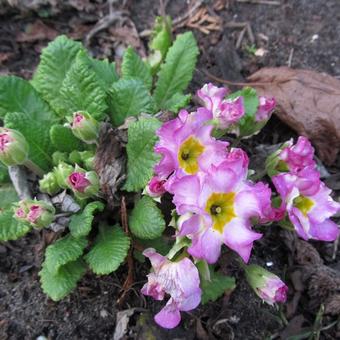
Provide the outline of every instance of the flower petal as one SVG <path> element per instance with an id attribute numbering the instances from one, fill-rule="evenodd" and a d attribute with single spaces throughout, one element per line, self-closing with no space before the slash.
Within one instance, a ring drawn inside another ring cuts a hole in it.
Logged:
<path id="1" fill-rule="evenodd" d="M 166 305 L 159 313 L 155 315 L 154 319 L 157 324 L 164 328 L 166 328 L 170 329 L 174 328 L 180 323 L 181 319 L 180 311 L 179 310 L 176 305 L 173 301 L 173 299 L 170 299 Z"/>

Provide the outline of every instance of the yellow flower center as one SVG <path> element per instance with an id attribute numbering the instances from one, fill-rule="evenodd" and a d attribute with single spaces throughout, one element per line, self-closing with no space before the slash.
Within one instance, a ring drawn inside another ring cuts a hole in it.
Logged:
<path id="1" fill-rule="evenodd" d="M 294 206 L 298 208 L 303 214 L 305 216 L 307 216 L 307 214 L 311 209 L 314 205 L 314 202 L 310 199 L 304 196 L 300 195 L 301 196 L 296 197 L 293 202 Z"/>
<path id="2" fill-rule="evenodd" d="M 224 226 L 232 220 L 236 215 L 234 211 L 234 203 L 236 194 L 233 191 L 228 193 L 212 193 L 209 198 L 206 205 L 205 210 L 209 213 L 213 220 L 213 229 L 221 233 L 223 233 Z"/>
<path id="3" fill-rule="evenodd" d="M 195 174 L 198 170 L 199 169 L 198 164 L 198 157 L 202 154 L 204 150 L 204 146 L 196 139 L 194 137 L 190 137 L 184 142 L 183 142 L 179 150 L 178 155 L 178 159 L 180 167 L 187 173 L 191 174 Z"/>

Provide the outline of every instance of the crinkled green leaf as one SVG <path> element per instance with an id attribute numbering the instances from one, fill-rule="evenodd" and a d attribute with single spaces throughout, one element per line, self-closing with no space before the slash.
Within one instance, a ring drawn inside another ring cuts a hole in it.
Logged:
<path id="1" fill-rule="evenodd" d="M 84 49 L 81 43 L 72 40 L 63 35 L 61 35 L 53 41 L 49 43 L 47 47 L 42 50 L 40 61 L 32 82 L 33 86 L 41 93 L 46 101 L 48 101 L 51 106 L 55 111 L 64 116 L 62 100 L 59 92 L 66 75 L 74 61 L 79 51 Z M 14 110 L 18 112 L 22 110 Z"/>
<path id="2" fill-rule="evenodd" d="M 155 118 L 145 118 L 131 124 L 128 129 L 128 141 L 126 149 L 127 149 L 128 162 L 127 167 L 127 179 L 123 188 L 128 191 L 138 191 L 144 188 L 153 175 L 153 168 L 159 158 L 153 151 L 154 146 L 157 140 L 156 131 L 162 124 Z"/>
<path id="3" fill-rule="evenodd" d="M 102 83 L 90 63 L 88 57 L 85 52 L 82 51 L 78 53 L 75 61 L 72 65 L 67 73 L 60 89 L 60 93 L 63 100 L 62 102 L 64 115 L 70 115 L 76 111 L 83 110 L 88 112 L 95 118 L 99 120 L 103 119 L 107 109 L 105 89 L 102 87 Z"/>
<path id="4" fill-rule="evenodd" d="M 139 238 L 144 239 L 153 239 L 157 238 L 161 236 L 165 228 L 165 222 L 162 214 L 160 210 L 157 206 L 155 202 L 152 198 L 147 196 L 143 196 L 136 204 L 132 211 L 129 219 L 129 223 L 130 229 L 133 234 Z"/>
<path id="5" fill-rule="evenodd" d="M 89 57 L 89 61 L 99 80 L 102 84 L 103 89 L 108 89 L 114 82 L 118 81 L 119 78 L 117 72 L 116 73 L 115 63 L 110 63 L 107 59 L 101 60 Z"/>
<path id="6" fill-rule="evenodd" d="M 70 262 L 77 260 L 82 254 L 84 249 L 87 245 L 87 238 L 83 237 L 76 238 L 69 234 L 64 237 L 58 240 L 54 243 L 48 246 L 45 253 L 45 259 L 44 266 L 47 268 L 48 272 L 54 275 L 58 272 L 61 267 Z"/>
<path id="7" fill-rule="evenodd" d="M 104 207 L 105 207 L 103 203 L 98 201 L 95 201 L 90 203 L 85 207 L 83 211 L 79 213 L 72 216 L 69 224 L 69 228 L 71 233 L 74 237 L 79 237 L 86 236 L 90 233 L 95 212 L 98 211 L 103 211 Z"/>
<path id="8" fill-rule="evenodd" d="M 245 112 L 245 117 L 242 118 L 244 118 L 247 116 L 251 117 L 254 116 L 257 111 L 259 104 L 259 100 L 255 89 L 250 87 L 246 87 L 241 90 L 235 92 L 228 96 L 228 98 L 233 99 L 238 98 L 236 97 L 242 96 L 244 100 Z"/>
<path id="9" fill-rule="evenodd" d="M 83 275 L 85 273 L 86 269 L 84 262 L 80 259 L 76 260 L 77 261 L 70 262 L 59 268 L 58 272 L 53 274 L 47 269 L 46 262 L 43 263 L 41 271 L 39 273 L 42 290 L 54 301 L 59 301 L 71 292 L 75 288 L 77 283 Z"/>
<path id="10" fill-rule="evenodd" d="M 192 77 L 196 62 L 198 53 L 198 49 L 197 44 L 192 32 L 186 32 L 186 33 L 178 35 L 174 43 L 170 48 L 166 56 L 165 62 L 162 66 L 158 74 L 158 79 L 154 93 L 154 99 L 159 108 L 164 108 L 165 103 L 177 93 L 182 93 L 187 87 L 192 78 Z"/>
<path id="11" fill-rule="evenodd" d="M 180 93 L 175 93 L 171 98 L 164 103 L 164 109 L 167 110 L 177 113 L 180 109 L 185 107 L 189 104 L 191 97 L 191 95 L 190 94 L 186 95 L 184 95 Z"/>
<path id="12" fill-rule="evenodd" d="M 8 112 L 23 112 L 29 119 L 42 121 L 45 120 L 52 120 L 56 119 L 56 116 L 47 103 L 42 98 L 38 92 L 34 89 L 30 83 L 25 80 L 15 76 L 4 76 L 0 78 L 0 117 L 3 119 Z"/>
<path id="13" fill-rule="evenodd" d="M 132 116 L 136 116 L 143 112 L 144 113 L 154 113 L 154 103 L 152 98 L 144 84 L 140 79 L 134 79 L 120 79 L 118 82 L 114 83 L 109 93 L 109 109 L 112 121 L 114 125 L 118 126 L 124 123 L 125 118 Z"/>
<path id="14" fill-rule="evenodd" d="M 150 90 L 152 86 L 152 78 L 150 66 L 145 63 L 133 49 L 134 48 L 130 47 L 126 49 L 124 54 L 121 69 L 123 79 L 124 78 L 134 78 L 139 79 L 143 81 L 146 88 Z"/>
<path id="15" fill-rule="evenodd" d="M 75 150 L 82 150 L 83 148 L 83 144 L 78 138 L 74 136 L 71 129 L 62 125 L 60 125 L 56 124 L 51 127 L 50 132 L 50 138 L 52 143 L 55 148 L 56 149 L 61 152 L 67 152 L 69 153 Z"/>
<path id="16" fill-rule="evenodd" d="M 202 305 L 210 301 L 215 301 L 227 291 L 231 291 L 235 289 L 236 285 L 233 277 L 226 276 L 218 272 L 211 271 L 210 275 L 211 281 L 201 279 L 201 283 L 202 295 L 201 299 Z"/>
<path id="17" fill-rule="evenodd" d="M 8 171 L 8 167 L 4 165 L 4 164 L 0 162 L 0 183 L 6 183 L 10 182 L 10 179 Z"/>
<path id="18" fill-rule="evenodd" d="M 15 219 L 13 217 L 13 213 L 14 215 L 13 209 L 9 208 L 5 210 L 0 209 L 0 241 L 16 240 L 17 239 L 23 236 L 28 233 L 31 229 L 31 227 L 25 224 L 19 222 Z"/>
<path id="19" fill-rule="evenodd" d="M 14 188 L 11 184 L 4 184 L 0 186 L 0 212 L 2 209 L 6 209 L 11 207 L 12 203 L 19 201 L 19 198 Z"/>
<path id="20" fill-rule="evenodd" d="M 115 271 L 120 265 L 124 260 L 127 255 L 130 245 L 130 240 L 119 226 L 101 226 L 100 230 L 93 247 L 88 254 L 85 255 L 85 259 L 91 269 L 95 273 L 99 275 L 108 274 Z"/>
<path id="21" fill-rule="evenodd" d="M 6 127 L 18 130 L 23 134 L 27 141 L 29 145 L 29 159 L 40 167 L 46 171 L 50 169 L 52 165 L 52 158 L 51 156 L 55 150 L 52 145 L 50 139 L 49 131 L 51 127 L 52 122 L 47 121 L 33 120 L 23 113 L 19 112 L 13 112 L 7 114 L 4 121 Z"/>

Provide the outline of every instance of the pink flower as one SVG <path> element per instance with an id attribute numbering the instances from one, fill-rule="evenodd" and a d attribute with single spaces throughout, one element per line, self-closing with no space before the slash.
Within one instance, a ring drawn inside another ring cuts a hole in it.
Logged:
<path id="1" fill-rule="evenodd" d="M 26 214 L 23 208 L 18 208 L 15 212 L 15 216 L 19 219 L 24 219 L 26 218 Z"/>
<path id="2" fill-rule="evenodd" d="M 9 135 L 6 130 L 8 129 L 2 129 L 5 131 L 2 133 L 0 133 L 0 150 L 1 152 L 5 151 L 8 146 L 12 140 L 12 139 Z"/>
<path id="3" fill-rule="evenodd" d="M 27 219 L 30 223 L 35 224 L 37 220 L 41 217 L 42 213 L 45 211 L 41 206 L 37 205 L 32 205 L 31 207 L 30 205 L 29 211 L 27 215 Z"/>
<path id="4" fill-rule="evenodd" d="M 261 267 L 256 265 L 249 265 L 244 268 L 246 273 L 246 277 L 248 282 L 254 290 L 257 295 L 266 302 L 271 305 L 275 303 L 283 303 L 286 301 L 287 297 L 288 288 L 282 280 L 277 276 L 268 271 Z"/>
<path id="5" fill-rule="evenodd" d="M 180 311 L 189 311 L 197 307 L 201 300 L 201 296 L 200 281 L 198 271 L 194 264 L 188 258 L 184 258 L 177 262 L 171 262 L 165 257 L 159 254 L 154 249 L 150 248 L 144 251 L 143 254 L 150 259 L 154 271 L 148 275 L 148 281 L 141 290 L 144 295 L 150 296 L 157 300 L 163 300 L 166 293 L 171 297 L 163 308 L 159 313 L 155 315 L 155 319 L 156 323 L 165 328 L 173 328 L 177 326 L 181 319 Z"/>
<path id="6" fill-rule="evenodd" d="M 288 214 L 288 216 L 299 236 L 306 240 L 309 239 L 314 239 L 326 241 L 332 241 L 336 239 L 339 233 L 339 227 L 329 218 L 333 215 L 340 209 L 340 204 L 334 201 L 330 196 L 331 190 L 326 187 L 319 179 L 319 173 L 311 166 L 304 169 L 297 174 L 284 173 L 274 176 L 272 180 L 282 199 L 282 204 Z"/>
<path id="7" fill-rule="evenodd" d="M 155 147 L 155 152 L 162 155 L 162 159 L 154 168 L 156 175 L 161 178 L 168 179 L 165 187 L 167 191 L 171 192 L 171 186 L 175 179 L 188 174 L 195 174 L 199 171 L 209 169 L 211 165 L 217 165 L 226 158 L 228 142 L 218 141 L 210 135 L 214 126 L 206 123 L 211 119 L 211 113 L 207 110 L 201 107 L 197 112 L 190 114 L 186 110 L 181 110 L 177 118 L 166 123 L 156 132 L 160 138 Z"/>
<path id="8" fill-rule="evenodd" d="M 259 99 L 259 106 L 255 116 L 255 119 L 257 122 L 262 121 L 266 121 L 270 118 L 271 114 L 274 109 L 276 105 L 276 102 L 274 98 L 270 98 L 262 96 L 260 96 Z"/>
<path id="9" fill-rule="evenodd" d="M 244 167 L 244 158 L 240 157 L 237 162 L 232 157 L 224 162 L 217 166 L 213 166 L 208 172 L 184 177 L 176 181 L 173 186 L 174 197 L 173 201 L 179 214 L 185 216 L 178 222 L 179 236 L 186 236 L 192 240 L 192 244 L 187 251 L 196 258 L 204 259 L 209 263 L 215 263 L 220 255 L 221 245 L 225 244 L 239 254 L 246 263 L 249 259 L 253 243 L 263 235 L 251 231 L 251 217 L 262 218 L 261 205 L 253 184 L 246 180 L 247 172 L 247 167 Z"/>
<path id="10" fill-rule="evenodd" d="M 155 176 L 149 181 L 149 182 L 145 190 L 148 195 L 155 198 L 162 196 L 166 191 L 164 187 L 164 185 L 166 182 L 166 180 L 161 180 L 159 177 Z"/>
<path id="11" fill-rule="evenodd" d="M 218 111 L 220 111 L 220 106 L 223 100 L 229 91 L 225 88 L 224 87 L 220 88 L 215 86 L 211 83 L 207 84 L 205 84 L 201 89 L 197 91 L 197 96 L 203 101 L 204 105 L 208 110 L 212 112 L 214 116 L 215 116 Z"/>
<path id="12" fill-rule="evenodd" d="M 79 112 L 75 112 L 77 113 L 74 113 L 73 121 L 72 123 L 72 127 L 75 127 L 81 125 L 81 122 L 86 118 Z"/>
<path id="13" fill-rule="evenodd" d="M 69 183 L 74 190 L 83 193 L 90 184 L 91 186 L 91 182 L 86 178 L 86 174 L 81 172 L 73 172 L 68 178 Z"/>
<path id="14" fill-rule="evenodd" d="M 308 166 L 312 166 L 315 167 L 315 161 L 313 160 L 314 154 L 314 149 L 309 141 L 306 137 L 300 136 L 294 146 L 292 139 L 288 142 L 288 146 L 284 147 L 279 154 L 279 159 L 285 162 L 291 172 L 296 173 Z"/>

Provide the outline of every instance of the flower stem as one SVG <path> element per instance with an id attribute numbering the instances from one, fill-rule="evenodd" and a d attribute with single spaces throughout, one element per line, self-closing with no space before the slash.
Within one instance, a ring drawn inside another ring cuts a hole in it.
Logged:
<path id="1" fill-rule="evenodd" d="M 42 177 L 43 177 L 44 173 L 44 171 L 37 165 L 30 160 L 28 159 L 22 164 L 25 166 L 31 171 L 37 175 L 37 176 Z"/>

